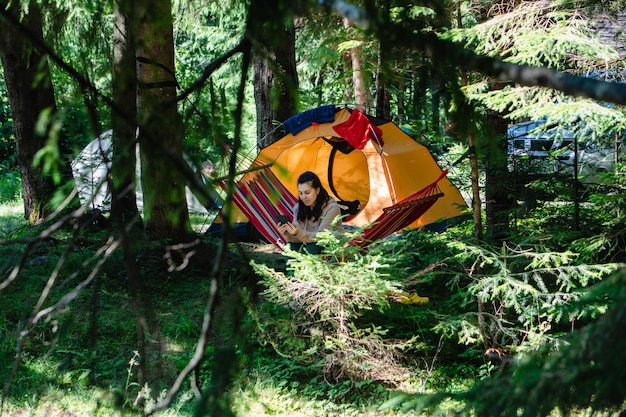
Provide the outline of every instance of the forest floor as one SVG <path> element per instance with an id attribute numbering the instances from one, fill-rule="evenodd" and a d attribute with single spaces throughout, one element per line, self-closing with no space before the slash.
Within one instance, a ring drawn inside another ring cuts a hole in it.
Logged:
<path id="1" fill-rule="evenodd" d="M 0 376 L 4 388 L 2 416 L 64 417 L 140 415 L 161 399 L 192 357 L 199 340 L 211 290 L 211 261 L 204 257 L 211 257 L 214 241 L 199 234 L 209 251 L 198 253 L 198 260 L 179 270 L 168 270 L 162 247 L 145 244 L 133 245 L 134 257 L 145 286 L 141 298 L 150 305 L 147 318 L 155 325 L 155 339 L 147 338 L 148 347 L 138 344 L 138 313 L 120 250 L 115 251 L 101 266 L 96 263 L 111 234 L 107 230 L 77 232 L 64 229 L 32 246 L 26 244 L 38 230 L 24 226 L 18 206 L 0 212 L 0 252 L 2 280 L 0 294 Z M 315 364 L 304 366 L 294 358 L 281 354 L 281 348 L 256 339 L 258 331 L 241 303 L 241 275 L 249 260 L 278 269 L 284 268 L 285 256 L 272 245 L 260 242 L 240 242 L 228 256 L 219 293 L 220 299 L 204 360 L 194 374 L 196 378 L 187 378 L 170 406 L 156 416 L 214 415 L 209 412 L 200 413 L 197 408 L 209 398 L 212 389 L 220 393 L 222 400 L 211 404 L 238 416 L 396 416 L 415 415 L 412 411 L 382 410 L 382 406 L 398 388 L 373 380 L 330 379 L 315 370 Z M 447 360 L 457 355 L 455 349 L 438 348 L 435 340 L 432 350 L 423 351 L 406 363 L 411 373 L 403 387 L 413 392 L 427 392 L 437 388 L 460 389 L 485 372 L 480 362 L 470 361 L 465 364 Z M 404 333 L 417 332 L 415 317 L 425 313 L 424 308 L 401 306 L 393 314 L 394 326 Z M 159 381 L 157 386 L 139 386 L 141 368 Z M 194 387 L 197 381 L 204 401 L 198 401 Z M 227 378 L 226 386 L 219 386 L 219 374 Z M 10 275 L 17 264 L 22 268 L 17 276 Z M 138 352 L 143 349 L 152 356 L 140 357 Z"/>

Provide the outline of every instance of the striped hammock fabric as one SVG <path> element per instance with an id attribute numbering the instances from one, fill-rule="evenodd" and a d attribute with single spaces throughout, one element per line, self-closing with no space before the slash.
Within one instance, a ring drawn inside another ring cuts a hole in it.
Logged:
<path id="1" fill-rule="evenodd" d="M 440 176 L 431 184 L 391 206 L 383 209 L 383 213 L 368 227 L 363 232 L 363 233 L 350 241 L 348 245 L 355 245 L 362 248 L 373 242 L 384 238 L 408 226 L 415 221 L 436 203 L 438 199 L 444 195 L 438 188 L 438 182 L 446 176 L 448 171 L 444 170 Z"/>
<path id="2" fill-rule="evenodd" d="M 284 214 L 293 219 L 297 199 L 280 181 L 267 166 L 250 170 L 241 180 L 237 182 L 233 194 L 233 201 L 263 236 L 278 248 L 282 250 L 286 243 L 277 227 L 278 215 Z M 447 171 L 443 171 L 439 178 L 431 184 L 399 202 L 389 207 L 383 209 L 383 213 L 359 236 L 351 240 L 348 244 L 363 248 L 372 242 L 386 237 L 408 226 L 416 220 L 435 204 L 438 199 L 443 196 L 437 185 L 439 181 L 447 175 Z M 226 183 L 222 180 L 221 187 L 226 191 Z"/>
<path id="3" fill-rule="evenodd" d="M 236 184 L 232 199 L 235 204 L 266 239 L 281 249 L 285 242 L 276 224 L 279 215 L 286 215 L 293 220 L 293 212 L 297 199 L 280 181 L 268 167 L 262 167 L 250 171 Z M 223 180 L 220 184 L 225 191 L 226 185 Z"/>

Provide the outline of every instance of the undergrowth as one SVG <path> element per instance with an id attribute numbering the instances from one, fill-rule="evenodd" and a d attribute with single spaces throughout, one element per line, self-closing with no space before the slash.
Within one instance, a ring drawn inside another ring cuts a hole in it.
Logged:
<path id="1" fill-rule="evenodd" d="M 328 253 L 320 257 L 293 254 L 286 270 L 284 256 L 269 245 L 247 244 L 230 245 L 219 291 L 220 300 L 202 364 L 183 384 L 172 405 L 156 416 L 194 416 L 197 402 L 194 384 L 205 394 L 221 376 L 220 369 L 232 369 L 232 380 L 223 394 L 233 415 L 354 416 L 392 416 L 415 415 L 415 410 L 380 406 L 393 400 L 397 389 L 406 393 L 465 392 L 477 381 L 489 380 L 503 370 L 485 359 L 485 341 L 503 340 L 501 348 L 513 356 L 532 331 L 540 330 L 542 336 L 557 338 L 568 331 L 560 319 L 567 316 L 567 291 L 573 291 L 572 301 L 611 267 L 586 267 L 586 256 L 560 255 L 545 242 L 496 248 L 467 243 L 467 223 L 442 233 L 410 233 L 371 247 L 367 252 L 345 252 L 341 243 L 328 238 Z M 142 415 L 160 399 L 192 357 L 200 336 L 211 285 L 212 257 L 218 242 L 203 236 L 204 252 L 198 252 L 185 269 L 168 271 L 162 245 L 136 240 L 131 253 L 145 285 L 143 297 L 150 302 L 151 319 L 158 337 L 149 341 L 147 358 L 139 355 L 137 316 L 121 251 L 114 251 L 72 301 L 41 316 L 34 326 L 26 324 L 38 311 L 56 304 L 86 280 L 94 269 L 93 255 L 109 241 L 111 230 L 62 228 L 31 247 L 26 244 L 46 226 L 26 227 L 15 207 L 2 210 L 0 317 L 0 375 L 4 388 L 3 415 Z M 487 304 L 491 329 L 479 327 L 477 301 Z M 140 364 L 149 364 L 153 378 L 148 385 L 140 384 Z M 251 260 L 256 269 L 258 282 L 252 284 L 244 269 Z M 453 401 L 439 405 L 442 416 L 459 407 Z M 220 351 L 233 348 L 233 361 L 221 363 Z M 16 265 L 22 263 L 22 271 L 12 282 L 7 281 Z M 250 310 L 238 320 L 236 313 L 244 301 Z M 513 288 L 523 288 L 527 291 L 514 295 Z M 51 282 L 55 267 L 61 270 Z M 42 303 L 42 293 L 50 287 Z"/>

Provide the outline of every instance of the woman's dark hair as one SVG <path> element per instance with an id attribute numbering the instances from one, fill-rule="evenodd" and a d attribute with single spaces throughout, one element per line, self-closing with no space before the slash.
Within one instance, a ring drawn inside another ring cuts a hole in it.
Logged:
<path id="1" fill-rule="evenodd" d="M 297 214 L 296 212 L 297 219 L 302 222 L 308 218 L 312 218 L 313 221 L 317 221 L 321 215 L 324 206 L 330 197 L 326 189 L 323 187 L 319 178 L 316 174 L 310 171 L 306 171 L 299 176 L 297 183 L 300 184 L 310 183 L 313 188 L 315 189 L 319 188 L 320 190 L 315 203 L 312 207 L 307 207 L 299 197 L 299 209 Z"/>

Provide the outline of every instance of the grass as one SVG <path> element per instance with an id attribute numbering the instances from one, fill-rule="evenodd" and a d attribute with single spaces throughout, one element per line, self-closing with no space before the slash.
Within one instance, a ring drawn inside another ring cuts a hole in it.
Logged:
<path id="1" fill-rule="evenodd" d="M 29 227 L 22 218 L 20 204 L 0 205 L 2 223 L 0 297 L 0 379 L 6 396 L 0 416 L 36 417 L 139 416 L 162 398 L 195 353 L 210 292 L 215 243 L 207 236 L 188 266 L 181 270 L 167 270 L 162 246 L 138 240 L 131 245 L 131 256 L 145 285 L 134 299 L 120 249 L 112 253 L 90 281 L 71 302 L 42 316 L 33 327 L 25 325 L 37 311 L 54 305 L 91 277 L 95 263 L 89 260 L 107 243 L 111 231 L 100 229 L 63 229 L 25 251 L 27 245 L 11 240 L 35 235 L 45 226 Z M 242 297 L 254 288 L 245 266 L 249 259 L 267 266 L 284 266 L 284 257 L 269 244 L 240 243 L 241 253 L 231 246 L 220 282 L 220 304 L 213 314 L 213 326 L 201 366 L 185 381 L 170 407 L 154 415 L 164 417 L 180 417 L 220 414 L 213 408 L 198 413 L 201 404 L 191 387 L 193 379 L 198 382 L 206 401 L 214 391 L 217 405 L 235 416 L 403 417 L 421 415 L 409 410 L 380 408 L 396 393 L 396 388 L 378 381 L 350 379 L 327 380 L 318 363 L 303 364 L 291 355 L 282 355 L 258 335 L 257 324 L 251 318 Z M 358 327 L 384 327 L 390 340 L 406 340 L 415 335 L 418 341 L 406 354 L 404 365 L 411 373 L 401 387 L 407 392 L 464 391 L 475 382 L 491 375 L 493 370 L 482 358 L 482 350 L 456 344 L 450 337 L 440 344 L 440 336 L 431 330 L 439 319 L 460 309 L 459 300 L 452 297 L 445 278 L 422 279 L 418 272 L 449 255 L 443 234 L 431 237 L 421 234 L 412 238 L 410 249 L 397 247 L 404 266 L 394 272 L 415 276 L 414 289 L 431 300 L 429 304 L 412 306 L 398 303 L 360 315 Z M 289 310 L 266 303 L 262 304 L 272 314 L 287 314 L 283 331 L 298 335 L 302 327 L 289 327 Z M 151 306 L 138 315 L 151 324 L 148 332 L 138 328 L 137 299 Z M 439 407 L 439 415 L 453 415 L 459 404 L 448 402 Z M 145 386 L 140 385 L 140 365 L 145 365 L 151 382 Z M 7 280 L 15 265 L 22 265 L 20 273 L 10 284 Z M 144 335 L 146 356 L 137 354 L 143 349 L 136 334 L 141 330 Z M 195 218 L 196 230 L 202 231 L 205 218 Z M 17 353 L 22 357 L 14 373 Z M 58 274 L 52 273 L 64 259 Z M 391 273 L 388 279 L 399 279 Z"/>
<path id="2" fill-rule="evenodd" d="M 5 396 L 0 417 L 38 417 L 137 416 L 161 398 L 194 354 L 211 288 L 210 274 L 213 268 L 214 242 L 204 234 L 215 213 L 208 216 L 191 215 L 192 226 L 209 249 L 195 255 L 190 265 L 181 271 L 168 271 L 163 258 L 163 247 L 138 240 L 132 244 L 132 257 L 145 284 L 141 298 L 150 305 L 151 322 L 159 331 L 146 336 L 148 355 L 139 357 L 137 314 L 120 250 L 114 252 L 91 281 L 69 304 L 42 316 L 34 327 L 24 326 L 42 300 L 42 308 L 51 307 L 87 279 L 95 266 L 89 259 L 108 241 L 109 230 L 85 229 L 75 235 L 72 229 L 63 229 L 26 251 L 27 246 L 14 240 L 35 236 L 44 226 L 30 227 L 23 217 L 21 201 L 0 204 L 0 377 Z M 235 416 L 337 416 L 400 417 L 417 415 L 410 411 L 381 411 L 381 406 L 392 397 L 395 389 L 375 381 L 327 381 L 314 365 L 307 367 L 279 354 L 263 341 L 256 338 L 255 329 L 243 306 L 240 296 L 242 287 L 253 288 L 245 273 L 245 265 L 249 259 L 273 267 L 284 267 L 284 257 L 270 245 L 239 243 L 243 253 L 230 249 L 220 285 L 220 307 L 213 313 L 214 324 L 202 364 L 195 375 L 207 399 L 210 388 L 215 388 L 223 405 Z M 407 275 L 415 274 L 416 291 L 431 299 L 427 306 L 394 305 L 362 315 L 360 325 L 386 327 L 390 337 L 418 336 L 420 345 L 409 353 L 406 364 L 412 373 L 403 387 L 410 392 L 464 391 L 476 381 L 490 376 L 493 370 L 483 361 L 481 345 L 473 349 L 455 344 L 452 336 L 439 346 L 440 335 L 432 331 L 435 321 L 460 309 L 460 294 L 451 294 L 448 278 L 435 274 L 431 280 L 423 280 L 419 272 L 450 257 L 447 247 L 437 242 L 440 238 L 417 235 L 405 251 Z M 155 415 L 167 417 L 182 417 L 212 414 L 197 414 L 198 401 L 187 379 L 171 407 Z M 558 226 L 553 213 L 526 220 L 536 222 L 519 229 L 537 233 L 549 222 Z M 154 376 L 152 386 L 139 386 L 139 363 L 147 364 Z M 440 415 L 454 415 L 455 404 L 450 403 L 440 408 Z M 21 264 L 21 272 L 11 284 L 6 281 L 14 267 Z M 220 378 L 232 371 L 232 384 L 220 387 Z M 21 358 L 16 373 L 14 369 L 18 346 Z M 52 274 L 59 262 L 66 258 L 57 276 Z M 458 235 L 469 236 L 472 230 L 457 229 Z M 548 234 L 554 242 L 559 234 L 552 230 Z M 557 212 L 557 219 L 568 219 L 566 215 Z M 47 285 L 51 289 L 43 299 Z"/>
<path id="3" fill-rule="evenodd" d="M 13 201 L 0 204 L 0 239 L 7 239 L 14 235 L 20 228 L 25 227 L 27 223 L 23 216 L 23 206 L 21 201 Z"/>
<path id="4" fill-rule="evenodd" d="M 70 229 L 61 230 L 33 247 L 22 262 L 26 246 L 9 240 L 33 235 L 45 226 L 28 227 L 22 218 L 20 204 L 0 206 L 2 225 L 1 263 L 0 292 L 0 382 L 9 387 L 0 416 L 70 417 L 139 415 L 164 396 L 193 355 L 197 345 L 211 288 L 210 272 L 213 266 L 214 242 L 204 236 L 205 250 L 196 253 L 187 267 L 180 271 L 167 271 L 162 246 L 141 241 L 133 242 L 131 256 L 145 285 L 140 298 L 151 307 L 145 317 L 157 331 L 145 333 L 146 356 L 140 357 L 137 311 L 120 249 L 113 253 L 90 282 L 69 304 L 42 316 L 34 327 L 24 326 L 34 312 L 53 305 L 86 281 L 94 269 L 94 262 L 87 261 L 107 243 L 109 230 L 85 229 L 76 234 Z M 290 356 L 281 355 L 263 340 L 257 338 L 256 325 L 248 315 L 241 297 L 242 288 L 253 289 L 244 267 L 249 259 L 270 266 L 284 265 L 284 257 L 270 245 L 239 243 L 244 252 L 229 251 L 220 287 L 220 303 L 213 315 L 214 322 L 203 362 L 194 374 L 207 399 L 212 388 L 218 393 L 219 403 L 235 416 L 336 416 L 402 417 L 418 415 L 411 411 L 380 409 L 396 392 L 390 385 L 368 380 L 326 380 L 318 364 L 303 365 Z M 459 308 L 459 302 L 451 297 L 446 279 L 418 280 L 414 282 L 419 294 L 430 297 L 428 305 L 410 306 L 398 303 L 362 314 L 358 326 L 385 327 L 390 338 L 405 339 L 416 336 L 419 342 L 407 353 L 405 365 L 411 372 L 401 388 L 414 393 L 426 393 L 440 390 L 463 391 L 492 372 L 482 358 L 482 351 L 468 349 L 448 339 L 441 346 L 432 328 L 441 317 Z M 436 241 L 444 236 L 430 238 L 420 235 L 411 242 L 421 249 L 400 250 L 405 258 L 406 274 L 410 275 L 449 255 L 445 246 Z M 183 384 L 172 405 L 156 416 L 177 417 L 218 414 L 209 412 L 197 414 L 199 403 L 189 378 Z M 147 387 L 139 384 L 140 363 L 147 365 L 151 383 Z M 21 263 L 23 267 L 16 279 L 8 285 L 6 280 L 14 266 Z M 440 408 L 441 415 L 453 415 L 456 404 L 449 403 Z M 205 218 L 194 219 L 195 231 L 204 230 Z M 13 373 L 18 345 L 21 358 L 17 372 Z M 52 283 L 59 260 L 65 259 L 64 265 Z M 40 308 L 36 307 L 47 287 L 51 288 Z M 232 376 L 232 384 L 221 384 L 228 375 Z M 68 252 L 70 242 L 77 244 Z"/>
<path id="5" fill-rule="evenodd" d="M 210 290 L 210 261 L 202 258 L 182 271 L 166 271 L 159 247 L 140 242 L 133 246 L 134 256 L 147 285 L 142 296 L 152 304 L 153 319 L 159 330 L 160 340 L 147 340 L 155 345 L 160 358 L 137 358 L 137 322 L 126 274 L 119 251 L 110 257 L 95 277 L 70 304 L 43 316 L 21 339 L 25 321 L 32 316 L 47 284 L 51 288 L 42 308 L 51 306 L 68 294 L 89 276 L 95 263 L 86 261 L 108 240 L 108 230 L 82 230 L 77 237 L 78 246 L 67 252 L 68 244 L 73 237 L 71 230 L 62 230 L 32 248 L 18 277 L 0 293 L 0 380 L 5 384 L 11 379 L 1 416 L 54 416 L 63 417 L 140 415 L 142 406 L 147 408 L 163 395 L 192 356 L 197 343 Z M 206 354 L 206 359 L 198 374 L 203 387 L 210 387 L 222 364 L 217 359 L 220 349 L 231 346 L 236 354 L 235 379 L 228 396 L 231 410 L 239 416 L 398 416 L 404 414 L 377 411 L 378 407 L 388 398 L 389 392 L 385 386 L 365 381 L 359 387 L 349 382 L 332 383 L 298 366 L 252 338 L 248 320 L 244 321 L 235 345 L 229 345 L 233 329 L 233 315 L 237 313 L 237 296 L 241 282 L 243 258 L 233 253 L 229 257 L 222 285 L 222 304 L 216 313 L 216 322 Z M 43 227 L 29 228 L 21 217 L 21 205 L 11 203 L 0 208 L 3 239 L 12 239 L 31 235 Z M 173 405 L 157 416 L 193 416 L 197 402 L 186 381 Z M 13 266 L 21 262 L 25 245 L 5 241 L 0 247 L 0 257 L 3 261 L 1 283 L 5 280 Z M 242 244 L 246 255 L 269 265 L 281 264 L 284 258 L 269 245 Z M 138 365 L 133 360 L 158 363 L 158 383 L 147 392 L 138 385 Z M 58 261 L 67 256 L 64 265 L 53 284 L 50 276 Z M 20 366 L 14 375 L 12 371 L 20 339 L 22 341 Z M 206 219 L 195 219 L 195 225 L 203 225 Z"/>

